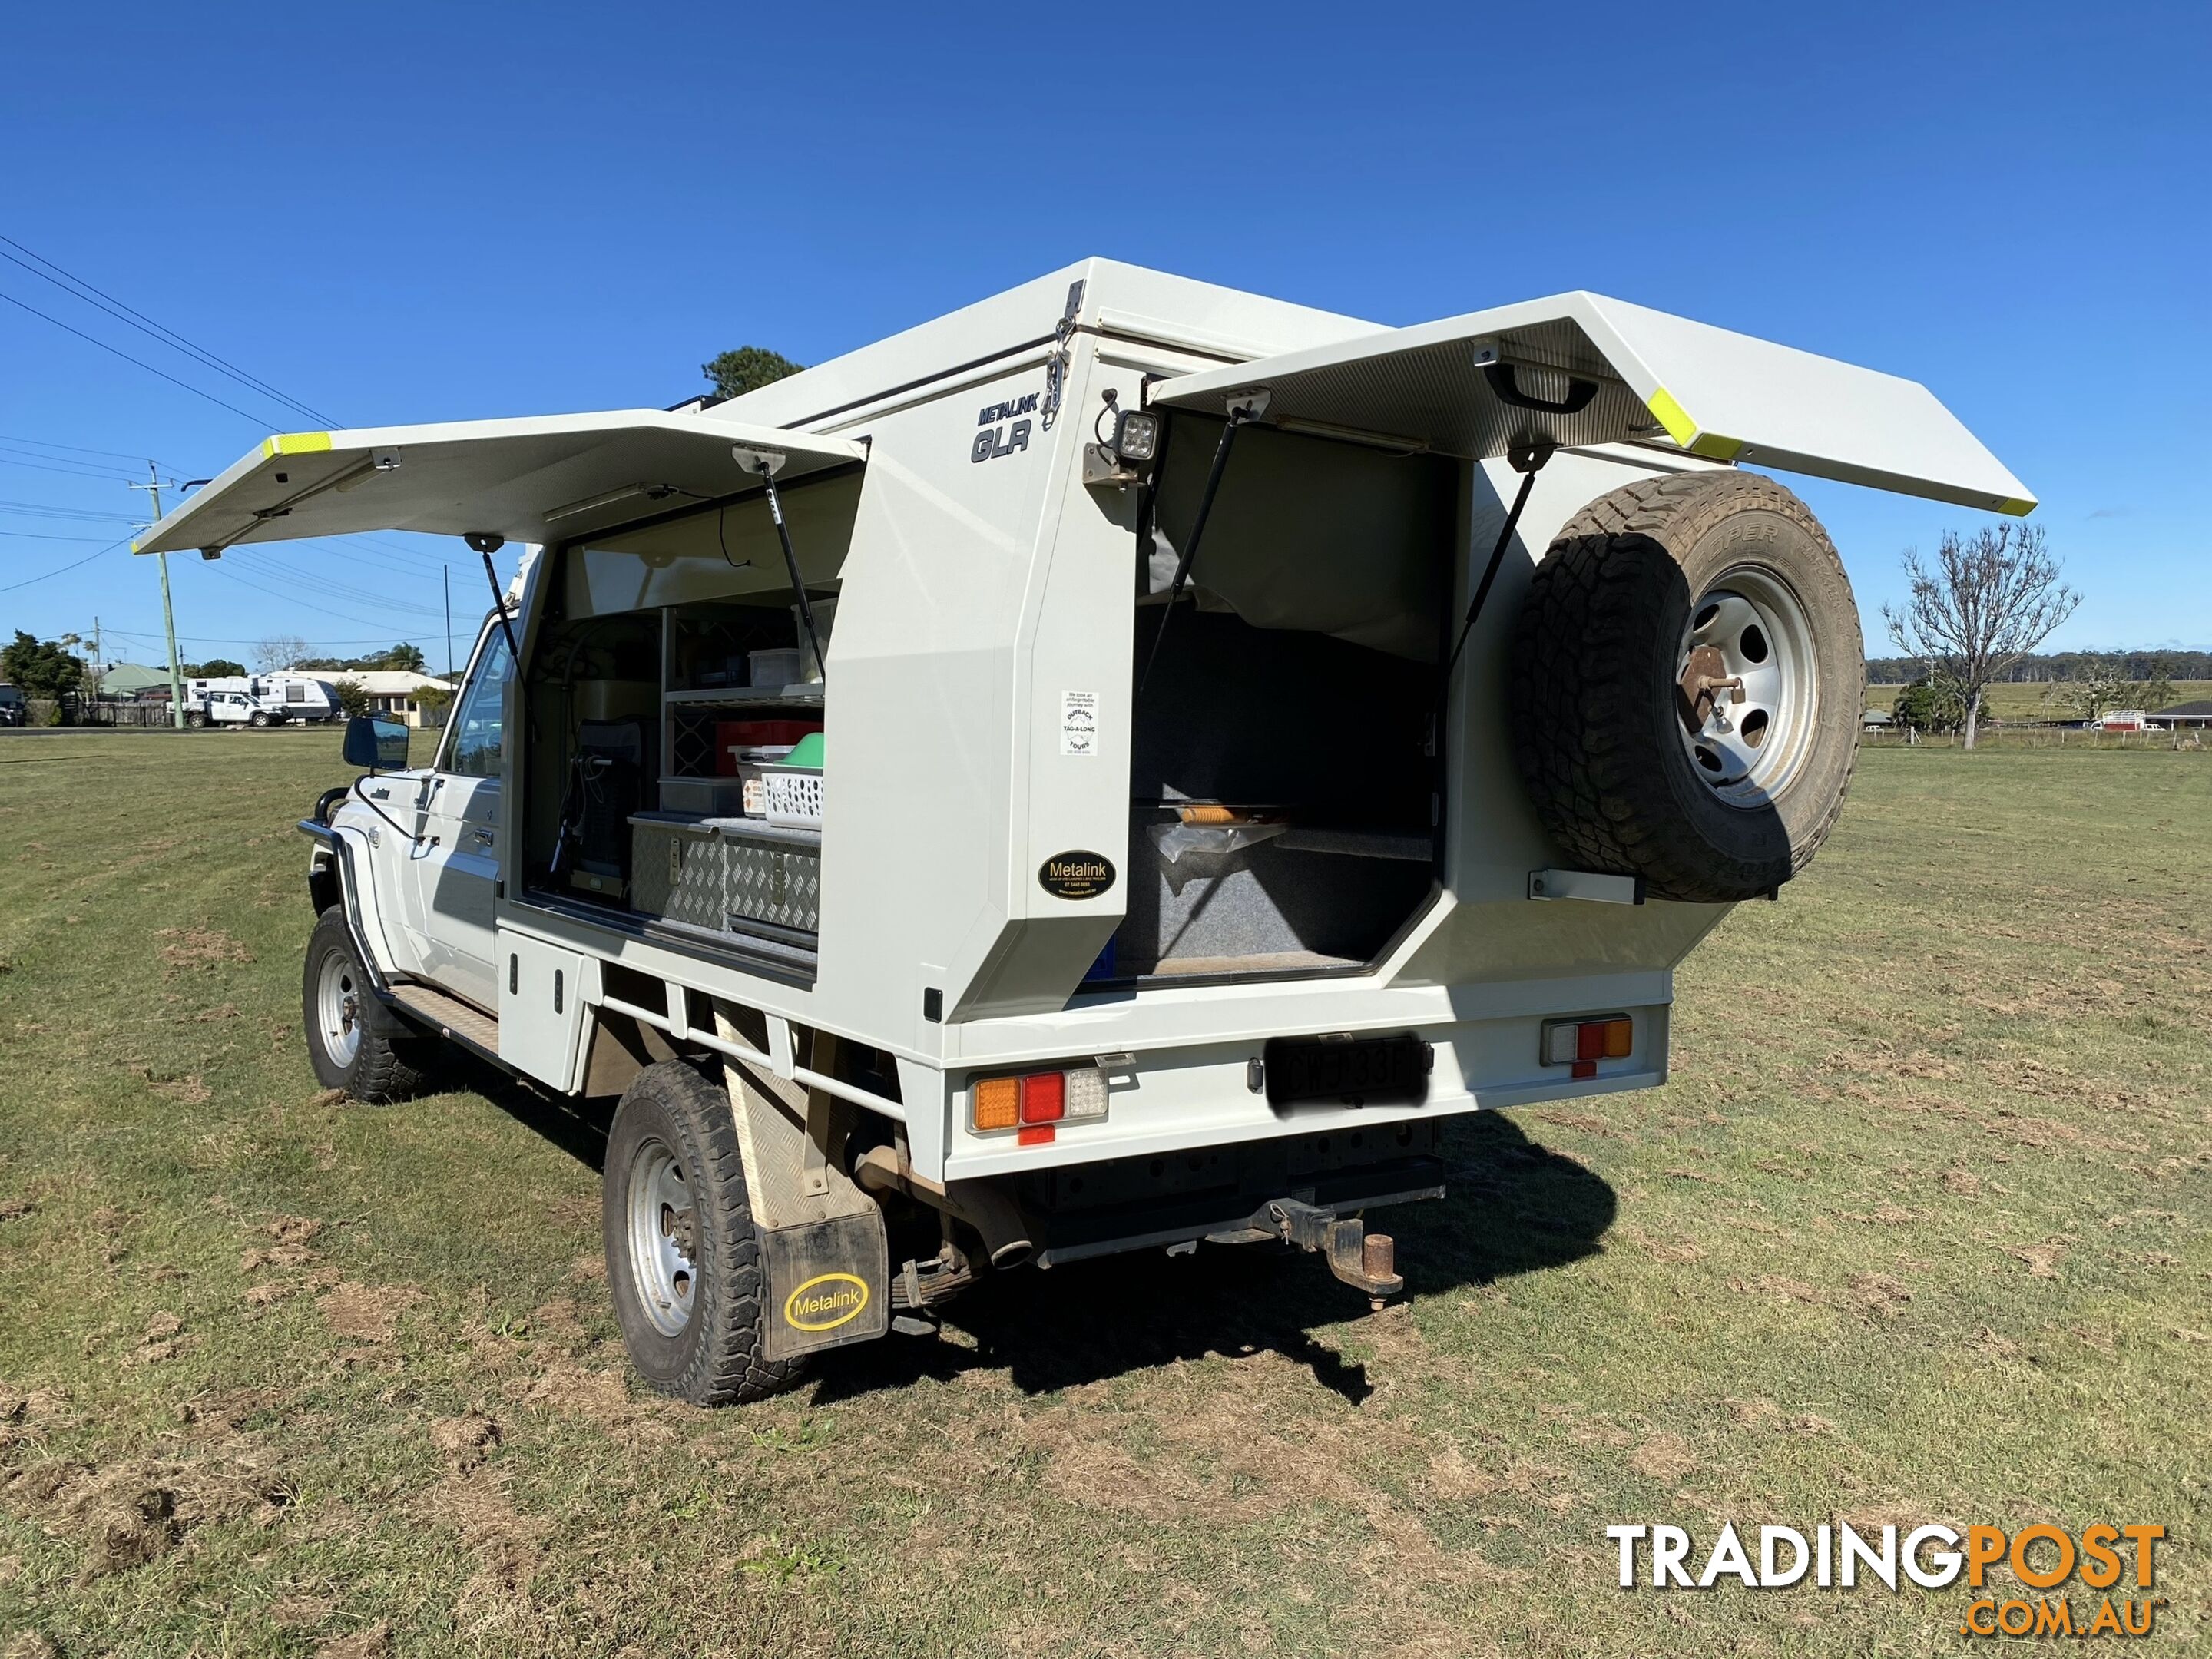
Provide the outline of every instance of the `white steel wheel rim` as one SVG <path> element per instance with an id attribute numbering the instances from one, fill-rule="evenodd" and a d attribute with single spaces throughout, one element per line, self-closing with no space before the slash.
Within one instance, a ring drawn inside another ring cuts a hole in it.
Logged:
<path id="1" fill-rule="evenodd" d="M 1679 732 L 1693 772 L 1721 802 L 1742 811 L 1767 807 L 1793 783 L 1810 757 L 1817 723 L 1819 697 L 1814 640 L 1809 618 L 1796 593 L 1772 572 L 1747 565 L 1723 573 L 1693 603 L 1677 656 L 1675 696 Z"/>
<path id="2" fill-rule="evenodd" d="M 663 1336 L 678 1337 L 690 1323 L 697 1296 L 696 1211 L 684 1171 L 675 1153 L 659 1139 L 647 1139 L 633 1153 L 625 1186 L 631 1274 L 640 1304 L 651 1323 Z"/>
<path id="3" fill-rule="evenodd" d="M 334 951 L 325 957 L 319 975 L 316 1004 L 319 1027 L 327 1054 L 340 1069 L 349 1067 L 359 1052 L 362 1037 L 362 994 L 354 964 L 343 953 Z"/>

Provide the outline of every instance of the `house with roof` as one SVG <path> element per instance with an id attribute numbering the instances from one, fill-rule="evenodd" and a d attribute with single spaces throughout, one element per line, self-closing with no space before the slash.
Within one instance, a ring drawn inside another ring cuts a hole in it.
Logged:
<path id="1" fill-rule="evenodd" d="M 452 682 L 412 671 L 395 670 L 329 671 L 328 678 L 334 686 L 351 684 L 359 686 L 368 697 L 370 712 L 400 720 L 411 727 L 442 725 L 451 696 L 434 697 L 427 708 L 422 695 L 424 691 L 451 692 Z"/>

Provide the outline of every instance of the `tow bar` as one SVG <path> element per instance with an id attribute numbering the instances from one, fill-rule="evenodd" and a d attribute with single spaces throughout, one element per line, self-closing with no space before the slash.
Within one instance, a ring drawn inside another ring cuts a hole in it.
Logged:
<path id="1" fill-rule="evenodd" d="M 1283 1240 L 1309 1252 L 1323 1252 L 1329 1271 L 1340 1280 L 1366 1292 L 1375 1310 L 1381 1310 L 1386 1298 L 1404 1289 L 1404 1278 L 1395 1271 L 1395 1241 L 1389 1234 L 1367 1234 L 1361 1218 L 1340 1218 L 1333 1212 L 1287 1197 L 1273 1200 L 1267 1206 L 1266 1217 Z"/>

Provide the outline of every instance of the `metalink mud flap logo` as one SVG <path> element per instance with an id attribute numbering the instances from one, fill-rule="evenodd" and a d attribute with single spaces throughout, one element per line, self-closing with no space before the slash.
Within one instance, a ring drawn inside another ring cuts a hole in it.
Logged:
<path id="1" fill-rule="evenodd" d="M 1110 890 L 1116 877 L 1114 865 L 1102 854 L 1078 849 L 1054 855 L 1044 862 L 1039 872 L 1039 883 L 1048 893 L 1062 899 L 1082 900 L 1099 896 Z"/>
<path id="2" fill-rule="evenodd" d="M 795 1288 L 787 1298 L 782 1310 L 785 1322 L 793 1328 L 812 1334 L 832 1329 L 851 1322 L 865 1310 L 871 1297 L 866 1281 L 848 1272 L 832 1272 L 815 1276 Z"/>

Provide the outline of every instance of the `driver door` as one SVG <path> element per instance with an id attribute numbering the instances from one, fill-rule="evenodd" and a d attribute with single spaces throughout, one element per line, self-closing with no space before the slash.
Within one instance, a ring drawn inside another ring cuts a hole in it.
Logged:
<path id="1" fill-rule="evenodd" d="M 455 704 L 432 772 L 420 787 L 420 842 L 410 861 L 413 889 L 409 916 L 425 976 L 449 992 L 490 1012 L 498 1009 L 495 928 L 495 896 L 498 870 L 499 805 L 505 750 L 503 724 L 506 685 L 513 667 L 504 633 L 495 620 L 481 638 L 471 671 Z"/>

